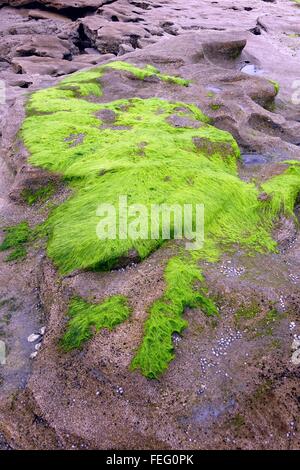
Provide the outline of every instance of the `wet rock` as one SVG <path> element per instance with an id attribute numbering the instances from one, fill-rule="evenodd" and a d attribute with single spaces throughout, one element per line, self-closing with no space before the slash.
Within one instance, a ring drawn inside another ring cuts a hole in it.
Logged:
<path id="1" fill-rule="evenodd" d="M 267 156 L 255 153 L 251 153 L 249 154 L 242 154 L 241 157 L 244 165 L 263 165 L 268 162 L 268 158 Z"/>
<path id="2" fill-rule="evenodd" d="M 185 314 L 189 324 L 180 343 L 177 335 L 172 335 L 178 354 L 170 369 L 157 381 L 150 381 L 129 370 L 133 347 L 137 348 L 143 333 L 142 323 L 147 317 L 150 304 L 164 293 L 163 267 L 165 263 L 163 250 L 141 264 L 136 252 L 130 253 L 122 265 L 132 264 L 132 269 L 122 269 L 107 273 L 77 272 L 67 279 L 58 278 L 51 263 L 38 257 L 31 264 L 32 273 L 24 284 L 1 262 L 1 289 L 15 289 L 19 301 L 32 288 L 28 285 L 36 276 L 39 280 L 39 294 L 50 325 L 42 354 L 32 353 L 37 365 L 27 384 L 25 393 L 15 399 L 15 410 L 1 411 L 5 425 L 19 448 L 45 448 L 80 447 L 73 436 L 95 448 L 129 448 L 133 441 L 138 448 L 238 448 L 295 448 L 299 446 L 290 415 L 297 416 L 297 400 L 293 394 L 299 378 L 291 372 L 290 355 L 275 350 L 275 339 L 289 345 L 280 329 L 276 338 L 256 338 L 246 344 L 244 334 L 235 330 L 231 300 L 238 305 L 248 297 L 274 303 L 274 297 L 291 312 L 288 295 L 297 291 L 297 281 L 291 282 L 288 273 L 294 275 L 299 252 L 296 243 L 286 253 L 248 259 L 235 263 L 221 263 L 208 280 L 221 302 L 229 302 L 211 328 L 208 319 L 196 310 L 188 309 Z M 299 76 L 298 64 L 290 58 L 297 51 L 281 50 L 286 39 L 283 12 L 295 7 L 284 2 L 268 3 L 269 19 L 260 14 L 260 35 L 248 32 L 256 23 L 258 8 L 264 7 L 264 2 L 253 0 L 253 10 L 235 7 L 228 1 L 210 4 L 201 1 L 183 6 L 182 2 L 126 1 L 109 2 L 41 0 L 40 4 L 49 6 L 62 14 L 55 16 L 51 11 L 9 12 L 1 8 L 1 38 L 0 42 L 1 72 L 6 71 L 9 105 L 13 104 L 18 89 L 52 85 L 57 76 L 124 54 L 126 59 L 141 66 L 151 62 L 164 73 L 180 75 L 191 80 L 191 86 L 177 88 L 170 84 L 167 92 L 160 80 L 130 80 L 126 75 L 113 72 L 103 78 L 104 101 L 135 96 L 162 96 L 175 101 L 181 100 L 200 106 L 216 126 L 230 131 L 247 150 L 279 160 L 299 157 L 296 137 L 299 130 L 295 124 L 282 117 L 285 112 L 284 103 L 291 98 L 290 83 Z M 58 351 L 57 340 L 62 334 L 69 297 L 79 292 L 86 297 L 99 300 L 121 291 L 130 297 L 135 312 L 129 322 L 112 333 L 98 332 L 82 351 L 64 355 Z M 25 186 L 46 181 L 46 175 L 27 173 L 22 152 L 15 152 L 13 136 L 17 128 L 16 117 L 23 113 L 20 107 L 13 105 L 3 121 L 4 154 L 18 178 L 8 185 L 8 192 L 15 193 L 10 199 L 10 213 L 24 215 L 25 205 L 12 204 Z M 274 386 L 269 394 L 261 387 L 265 400 L 248 401 L 255 387 L 260 388 L 263 368 L 259 362 L 263 358 Z M 283 82 L 279 108 L 263 109 L 274 103 L 275 93 L 269 77 Z M 241 419 L 234 419 L 235 429 L 230 428 L 230 419 L 236 403 L 230 396 L 236 393 L 239 409 L 247 422 L 246 433 Z M 43 434 L 44 426 L 32 427 L 32 411 L 48 417 L 50 429 Z M 211 112 L 209 91 L 218 94 L 223 105 L 217 116 Z M 259 162 L 266 179 L 283 171 L 286 166 L 270 168 Z M 261 63 L 259 74 L 240 73 L 242 66 Z M 53 49 L 39 43 L 37 35 L 58 39 Z M 115 116 L 109 113 L 100 117 L 108 127 L 113 125 Z M 194 140 L 200 151 L 207 148 L 207 140 Z M 295 34 L 298 20 L 295 16 L 295 27 L 289 24 L 286 34 Z M 25 212 L 34 227 L 38 213 Z M 0 206 L 7 203 L 0 181 Z M 26 1 L 12 0 L 11 4 L 25 5 Z M 98 7 L 102 10 L 90 17 L 91 10 Z M 290 339 L 291 333 L 286 322 L 285 329 Z M 26 411 L 30 409 L 30 419 L 26 422 Z M 78 33 L 80 23 L 86 34 Z M 131 399 L 115 399 L 125 394 Z M 64 58 L 65 48 L 72 55 Z M 105 50 L 110 50 L 110 55 L 100 55 Z M 189 119 L 179 124 L 190 126 Z M 122 387 L 114 386 L 122 378 Z M 16 427 L 26 430 L 20 435 Z M 11 426 L 12 413 L 16 426 Z M 286 439 L 285 423 L 289 423 Z M 224 35 L 221 29 L 232 32 Z M 39 331 L 34 326 L 28 331 Z M 248 347 L 253 356 L 248 358 Z M 287 74 L 282 77 L 283 66 Z M 262 127 L 268 131 L 267 139 Z"/>

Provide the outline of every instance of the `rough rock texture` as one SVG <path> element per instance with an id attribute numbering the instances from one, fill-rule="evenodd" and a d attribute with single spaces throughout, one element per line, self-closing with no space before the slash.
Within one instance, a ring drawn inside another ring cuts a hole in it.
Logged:
<path id="1" fill-rule="evenodd" d="M 54 9 L 59 10 L 63 10 L 68 8 L 77 9 L 87 9 L 95 10 L 99 7 L 103 6 L 107 3 L 110 3 L 110 0 L 79 0 L 75 1 L 71 0 L 60 1 L 52 0 L 39 0 L 35 3 Z M 1 0 L 1 5 L 10 5 L 15 7 L 19 7 L 28 5 L 32 4 L 32 0 Z"/>
<path id="2" fill-rule="evenodd" d="M 251 74 L 262 75 L 280 82 L 281 86 L 279 100 L 285 104 L 284 113 L 290 113 L 295 118 L 295 108 L 291 103 L 293 81 L 299 74 L 299 42 L 297 38 L 299 27 L 298 15 L 299 7 L 288 0 L 283 0 L 271 3 L 260 0 L 252 1 L 251 6 L 233 5 L 232 0 L 226 0 L 221 3 L 201 1 L 189 1 L 184 6 L 180 0 L 135 2 L 130 0 L 79 2 L 65 2 L 46 1 L 36 2 L 43 9 L 29 7 L 32 2 L 7 0 L 2 2 L 0 32 L 0 78 L 13 81 L 13 87 L 27 86 L 28 81 L 36 80 L 36 69 L 33 61 L 30 75 L 31 62 L 27 63 L 23 73 L 28 72 L 29 76 L 24 83 L 15 85 L 16 81 L 10 74 L 23 69 L 13 64 L 19 61 L 19 56 L 39 56 L 52 58 L 52 66 L 44 67 L 44 74 L 54 75 L 71 72 L 69 65 L 56 67 L 56 58 L 61 55 L 64 60 L 73 60 L 80 65 L 89 61 L 88 56 L 97 52 L 121 55 L 137 48 L 142 48 L 165 37 L 184 34 L 189 31 L 201 31 L 205 33 L 220 31 L 240 31 L 249 32 L 246 51 L 248 62 L 239 64 L 240 68 Z M 48 47 L 35 47 L 36 40 L 47 36 L 53 37 L 48 42 Z M 17 10 L 6 5 L 18 6 Z M 95 11 L 90 11 L 91 6 Z"/>
<path id="3" fill-rule="evenodd" d="M 6 252 L 0 252 L 0 297 L 1 333 L 8 345 L 7 365 L 1 369 L 0 429 L 9 445 L 16 448 L 128 448 L 195 449 L 214 448 L 299 449 L 299 367 L 291 362 L 293 337 L 300 334 L 299 318 L 300 238 L 295 220 L 282 217 L 274 228 L 274 237 L 279 243 L 279 253 L 250 256 L 241 250 L 224 255 L 218 263 L 201 263 L 210 295 L 217 299 L 221 317 L 209 320 L 200 309 L 188 309 L 184 316 L 189 324 L 182 337 L 174 335 L 175 359 L 159 380 L 150 380 L 128 368 L 143 335 L 143 326 L 150 304 L 164 292 L 163 270 L 172 245 L 157 251 L 141 263 L 107 273 L 76 272 L 64 277 L 59 275 L 45 254 L 43 242 L 32 243 L 25 261 L 6 263 Z M 50 210 L 46 200 L 31 207 L 22 200 L 23 189 L 45 186 L 51 180 L 59 189 L 49 202 L 60 203 L 69 195 L 58 176 L 31 167 L 27 162 L 28 152 L 16 136 L 24 117 L 25 89 L 31 91 L 57 83 L 57 77 L 122 55 L 122 60 L 141 66 L 151 64 L 167 74 L 181 76 L 192 81 L 189 87 L 175 87 L 150 78 L 142 81 L 125 72 L 111 71 L 102 78 L 103 102 L 135 96 L 145 98 L 152 96 L 195 104 L 212 119 L 213 125 L 232 133 L 241 147 L 245 162 L 239 165 L 240 178 L 258 184 L 285 170 L 284 160 L 299 160 L 300 109 L 291 103 L 294 82 L 299 76 L 299 7 L 287 1 L 267 2 L 253 1 L 249 8 L 226 1 L 221 3 L 169 1 L 60 2 L 38 1 L 52 10 L 16 9 L 4 6 L 0 11 L 0 78 L 6 82 L 6 101 L 2 108 L 2 157 L 0 177 L 0 211 L 2 227 L 27 220 L 34 226 L 44 220 Z M 131 319 L 112 332 L 103 329 L 79 351 L 63 354 L 57 345 L 66 325 L 68 300 L 76 294 L 95 302 L 115 293 L 127 295 L 134 310 Z M 34 345 L 27 343 L 27 336 L 46 324 L 46 333 L 36 359 L 29 361 Z M 24 6 L 30 2 L 6 0 L 3 5 Z M 281 83 L 278 97 L 271 79 Z M 273 307 L 278 315 L 267 317 Z M 261 201 L 269 197 L 262 192 Z M 241 305 L 246 307 L 237 314 Z"/>

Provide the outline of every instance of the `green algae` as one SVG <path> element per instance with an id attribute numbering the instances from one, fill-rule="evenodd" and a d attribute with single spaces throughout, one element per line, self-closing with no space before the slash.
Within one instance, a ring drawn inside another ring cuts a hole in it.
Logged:
<path id="1" fill-rule="evenodd" d="M 52 196 L 55 192 L 55 188 L 53 184 L 49 183 L 49 184 L 43 187 L 39 188 L 35 190 L 27 189 L 23 190 L 21 195 L 27 203 L 29 205 L 33 205 L 37 203 L 41 203 L 45 201 Z"/>
<path id="2" fill-rule="evenodd" d="M 76 96 L 80 96 L 85 97 L 92 95 L 98 97 L 102 95 L 102 91 L 99 80 L 101 77 L 103 68 L 102 70 L 101 66 L 96 68 L 82 72 L 77 72 L 63 79 L 56 88 L 61 90 L 72 91 Z"/>
<path id="3" fill-rule="evenodd" d="M 25 258 L 27 253 L 25 245 L 31 238 L 32 232 L 27 222 L 23 221 L 16 225 L 3 228 L 5 235 L 3 242 L 0 245 L 0 251 L 5 251 L 11 249 L 11 253 L 7 256 L 5 260 L 6 262 L 15 261 L 21 260 Z"/>
<path id="4" fill-rule="evenodd" d="M 254 303 L 251 305 L 247 306 L 243 306 L 237 309 L 235 313 L 235 319 L 238 324 L 239 324 L 241 320 L 249 320 L 253 319 L 259 314 L 260 310 L 260 308 L 258 304 Z"/>
<path id="5" fill-rule="evenodd" d="M 269 78 L 269 82 L 274 86 L 274 88 L 276 95 L 278 94 L 280 90 L 280 86 L 278 82 L 274 80 L 270 79 Z"/>
<path id="6" fill-rule="evenodd" d="M 17 247 L 6 257 L 5 261 L 7 262 L 16 261 L 20 261 L 26 258 L 27 252 L 26 248 L 22 245 Z"/>
<path id="7" fill-rule="evenodd" d="M 222 106 L 221 104 L 213 103 L 211 105 L 210 103 L 210 108 L 212 111 L 216 111 L 220 109 Z"/>
<path id="8" fill-rule="evenodd" d="M 255 187 L 242 182 L 237 176 L 236 163 L 240 151 L 231 135 L 207 124 L 207 119 L 195 106 L 168 102 L 157 98 L 121 100 L 103 105 L 72 97 L 62 102 L 63 111 L 58 111 L 57 95 L 50 90 L 53 100 L 52 108 L 43 91 L 32 95 L 29 105 L 31 113 L 24 122 L 22 133 L 24 141 L 31 154 L 29 161 L 33 164 L 62 174 L 74 191 L 73 196 L 53 211 L 47 223 L 51 232 L 48 247 L 48 253 L 63 274 L 82 268 L 95 268 L 126 255 L 131 250 L 136 250 L 142 259 L 162 244 L 163 239 L 151 240 L 99 240 L 95 229 L 99 220 L 96 211 L 98 204 L 104 202 L 117 206 L 120 193 L 128 196 L 129 203 L 144 204 L 148 209 L 151 204 L 192 204 L 196 201 L 205 205 L 206 213 L 206 234 L 211 233 L 213 239 L 226 239 L 228 243 L 241 243 L 270 248 L 274 245 L 268 233 L 260 223 L 260 205 Z M 200 125 L 200 129 L 176 128 L 167 122 L 167 118 L 175 114 L 181 116 L 185 114 Z M 122 129 L 101 128 L 101 122 L 95 113 L 108 108 L 116 114 L 114 125 Z M 212 146 L 212 151 L 208 152 L 194 145 L 194 138 L 204 142 L 208 139 Z M 70 146 L 66 140 L 71 135 L 80 134 L 84 135 L 82 142 L 75 146 Z M 147 143 L 141 158 L 139 145 L 142 141 Z M 51 114 L 32 114 L 33 109 L 38 113 L 53 110 Z"/>
<path id="9" fill-rule="evenodd" d="M 151 65 L 147 65 L 143 68 L 137 67 L 131 64 L 124 62 L 120 61 L 116 61 L 105 65 L 101 68 L 105 69 L 109 68 L 114 69 L 121 71 L 126 71 L 134 75 L 137 79 L 144 80 L 150 77 L 155 76 L 161 80 L 167 82 L 172 83 L 183 86 L 189 86 L 190 81 L 177 76 L 172 76 L 161 73 L 158 69 Z"/>
<path id="10" fill-rule="evenodd" d="M 229 422 L 233 427 L 235 432 L 239 432 L 240 431 L 242 427 L 244 427 L 246 423 L 245 420 L 244 416 L 239 413 L 238 413 L 234 415 L 234 416 Z"/>
<path id="11" fill-rule="evenodd" d="M 259 201 L 259 191 L 254 184 L 240 180 L 237 172 L 238 146 L 230 134 L 210 126 L 208 118 L 194 105 L 155 98 L 118 100 L 105 104 L 89 100 L 89 96 L 102 97 L 101 78 L 108 68 L 128 72 L 141 81 L 154 75 L 167 84 L 188 85 L 181 78 L 164 75 L 150 65 L 142 69 L 122 62 L 115 62 L 84 72 L 80 72 L 66 78 L 54 87 L 34 93 L 28 102 L 27 115 L 22 128 L 22 136 L 30 155 L 30 164 L 61 174 L 73 192 L 69 199 L 53 210 L 45 224 L 44 230 L 49 236 L 47 251 L 49 256 L 63 275 L 78 269 L 101 269 L 113 265 L 134 249 L 142 260 L 164 243 L 160 225 L 160 236 L 153 240 L 147 237 L 137 239 L 123 238 L 100 240 L 95 232 L 100 219 L 96 212 L 99 204 L 108 203 L 118 208 L 119 195 L 126 195 L 130 204 L 142 204 L 149 209 L 152 204 L 205 204 L 205 246 L 187 255 L 179 255 L 168 262 L 165 273 L 166 289 L 164 295 L 151 306 L 142 343 L 132 362 L 131 369 L 140 369 L 146 377 L 156 378 L 163 372 L 174 357 L 172 338 L 174 332 L 181 333 L 188 323 L 182 318 L 185 309 L 197 307 L 208 315 L 217 315 L 217 308 L 204 289 L 204 279 L 198 266 L 199 259 L 217 260 L 222 251 L 233 246 L 240 246 L 252 252 L 276 251 L 276 244 L 270 235 L 273 223 L 281 211 L 292 213 L 300 186 L 300 173 L 294 164 L 286 172 L 264 183 L 262 189 L 270 195 L 270 201 Z M 125 313 L 118 303 L 108 301 L 96 306 L 77 299 L 72 301 L 69 312 L 71 317 L 62 345 L 66 351 L 78 347 L 91 337 L 93 326 L 98 330 Z M 180 127 L 173 126 L 169 119 L 174 116 L 192 121 L 198 128 L 184 124 Z M 110 110 L 116 118 L 109 126 L 99 117 L 102 110 Z M 173 220 L 172 237 L 178 228 Z M 145 217 L 141 225 L 147 226 Z"/>
<path id="12" fill-rule="evenodd" d="M 199 307 L 208 315 L 215 315 L 218 313 L 217 308 L 214 303 L 208 296 L 204 288 L 195 287 L 196 282 L 203 285 L 204 279 L 197 265 L 190 260 L 174 257 L 168 263 L 165 272 L 166 290 L 162 298 L 156 301 L 151 307 L 148 319 L 145 324 L 145 334 L 142 343 L 131 364 L 131 369 L 140 369 L 143 374 L 150 378 L 157 378 L 167 367 L 174 357 L 172 337 L 174 333 L 180 333 L 188 326 L 187 321 L 181 317 L 186 308 L 194 308 Z"/>
<path id="13" fill-rule="evenodd" d="M 67 330 L 61 341 L 61 346 L 66 352 L 81 347 L 87 340 L 91 338 L 93 334 L 93 329 L 97 332 L 104 328 L 111 330 L 115 329 L 120 324 L 130 317 L 131 310 L 128 305 L 125 297 L 118 295 L 109 298 L 98 304 L 92 304 L 80 298 L 73 298 L 70 303 L 68 312 L 69 320 Z"/>
<path id="14" fill-rule="evenodd" d="M 260 402 L 264 400 L 265 400 L 268 395 L 272 390 L 274 386 L 274 382 L 273 380 L 268 378 L 268 379 L 265 380 L 258 386 L 253 394 L 252 399 L 255 402 Z"/>
<path id="15" fill-rule="evenodd" d="M 29 226 L 27 222 L 23 221 L 16 225 L 7 227 L 3 229 L 5 233 L 5 237 L 3 241 L 0 246 L 0 251 L 4 251 L 10 248 L 16 248 L 18 245 L 26 243 L 29 240 L 31 231 Z"/>
<path id="16" fill-rule="evenodd" d="M 208 182 L 217 190 L 220 185 L 224 186 L 224 200 L 239 192 L 240 180 L 234 176 L 239 149 L 229 133 L 217 130 L 207 123 L 208 119 L 195 106 L 168 102 L 157 98 L 120 100 L 104 105 L 92 103 L 76 98 L 68 99 L 63 111 L 57 111 L 57 95 L 52 91 L 54 113 L 45 115 L 43 111 L 52 109 L 43 92 L 34 94 L 28 105 L 31 113 L 24 122 L 22 132 L 25 144 L 31 153 L 29 160 L 32 164 L 63 174 L 74 192 L 72 197 L 52 212 L 47 223 L 51 233 L 48 246 L 48 253 L 63 274 L 82 268 L 95 268 L 126 255 L 132 249 L 136 250 L 142 259 L 162 244 L 163 239 L 151 240 L 99 240 L 95 231 L 100 218 L 96 214 L 97 207 L 102 201 L 117 207 L 120 194 L 128 195 L 128 202 L 142 204 L 148 208 L 153 204 L 191 204 L 195 201 L 211 205 L 211 217 L 219 211 L 219 205 L 212 194 L 206 195 L 205 188 Z M 200 129 L 176 128 L 167 122 L 167 118 L 175 114 L 181 116 L 185 114 L 199 124 Z M 101 128 L 101 122 L 94 112 L 109 108 L 117 116 L 114 125 L 122 129 Z M 208 139 L 213 145 L 213 152 L 209 156 L 192 142 L 196 138 L 203 140 Z M 69 136 L 79 134 L 84 136 L 79 145 L 71 146 L 66 140 Z M 242 196 L 256 198 L 254 188 Z M 147 142 L 142 158 L 140 152 L 140 142 Z M 32 114 L 33 110 L 42 114 Z M 81 107 L 77 101 L 82 101 Z M 193 186 L 189 184 L 192 178 Z"/>
<path id="17" fill-rule="evenodd" d="M 275 329 L 277 323 L 281 321 L 285 316 L 286 315 L 282 314 L 275 309 L 274 308 L 269 310 L 265 316 L 260 320 L 256 326 L 256 332 L 255 336 L 257 337 L 261 337 L 270 336 L 274 334 L 274 327 Z"/>
<path id="18" fill-rule="evenodd" d="M 265 211 L 269 213 L 269 217 L 275 219 L 278 214 L 283 213 L 287 216 L 293 216 L 295 203 L 299 194 L 300 188 L 299 184 L 300 180 L 300 167 L 299 162 L 295 162 L 291 161 L 289 167 L 282 174 L 275 176 L 262 185 L 262 189 L 271 196 L 271 199 L 267 206 L 265 206 Z"/>
<path id="19" fill-rule="evenodd" d="M 63 79 L 55 88 L 55 89 L 60 91 L 60 96 L 63 96 L 65 90 L 66 92 L 66 96 L 70 97 L 70 91 L 77 97 L 86 97 L 91 96 L 98 97 L 102 96 L 101 78 L 108 69 L 127 72 L 137 79 L 142 80 L 153 76 L 162 81 L 181 86 L 189 86 L 190 81 L 180 77 L 163 74 L 156 68 L 150 65 L 147 65 L 143 68 L 137 67 L 128 63 L 120 61 L 115 61 L 110 63 L 96 67 L 90 70 L 77 72 Z"/>

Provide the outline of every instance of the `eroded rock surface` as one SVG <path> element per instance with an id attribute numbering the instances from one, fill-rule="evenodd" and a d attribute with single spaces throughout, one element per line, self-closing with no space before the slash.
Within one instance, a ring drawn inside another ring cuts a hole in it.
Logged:
<path id="1" fill-rule="evenodd" d="M 208 317 L 202 308 L 187 308 L 183 317 L 189 324 L 180 337 L 176 332 L 172 338 L 176 357 L 158 380 L 146 378 L 138 371 L 130 371 L 130 364 L 143 339 L 145 322 L 152 304 L 163 295 L 166 287 L 164 272 L 167 261 L 178 249 L 172 243 L 162 247 L 140 263 L 134 250 L 111 272 L 89 272 L 78 269 L 62 276 L 45 253 L 45 240 L 38 239 L 27 243 L 27 257 L 22 261 L 6 262 L 7 251 L 0 252 L 1 278 L 0 306 L 2 335 L 8 347 L 7 363 L 2 371 L 0 414 L 3 441 L 16 448 L 128 448 L 192 449 L 218 448 L 299 449 L 299 368 L 291 361 L 293 336 L 300 334 L 299 317 L 300 241 L 296 218 L 282 214 L 273 228 L 273 237 L 278 243 L 278 252 L 251 255 L 241 248 L 225 253 L 214 263 L 204 260 L 200 262 L 210 297 L 218 306 L 219 316 Z M 143 100 L 154 98 L 196 105 L 210 118 L 213 125 L 232 134 L 243 152 L 238 170 L 241 179 L 258 187 L 289 169 L 288 160 L 300 161 L 299 134 L 299 106 L 292 104 L 293 81 L 299 77 L 299 7 L 287 1 L 267 2 L 255 1 L 248 7 L 231 3 L 137 1 L 92 2 L 40 1 L 41 11 L 24 8 L 30 2 L 6 0 L 1 10 L 0 77 L 6 84 L 6 100 L 2 107 L 2 154 L 0 196 L 1 227 L 27 220 L 32 228 L 47 219 L 51 206 L 63 203 L 70 195 L 70 188 L 63 184 L 59 173 L 42 170 L 28 162 L 29 151 L 17 134 L 25 116 L 26 93 L 60 83 L 59 77 L 89 66 L 121 59 L 142 69 L 149 63 L 161 72 L 140 79 L 127 70 L 109 69 L 99 78 L 103 94 L 92 99 L 95 106 L 136 97 Z M 64 353 L 58 344 L 67 327 L 69 300 L 78 296 L 94 304 L 114 295 L 126 296 L 132 309 L 131 317 L 112 331 L 103 328 L 79 349 Z M 176 129 L 191 129 L 195 134 L 194 144 L 198 151 L 213 154 L 214 148 L 210 140 L 196 137 L 203 123 L 179 109 L 169 116 L 168 123 Z M 118 124 L 114 111 L 102 109 L 98 114 L 103 131 L 126 132 L 131 127 Z M 46 188 L 51 183 L 55 190 L 30 205 L 23 190 Z M 85 136 L 82 132 L 69 135 L 64 143 L 74 150 L 82 144 Z M 161 80 L 161 74 L 182 77 L 190 82 L 187 87 Z M 37 333 L 47 324 L 40 348 L 26 340 L 31 333 Z M 139 160 L 147 157 L 147 142 L 142 142 L 137 152 Z M 261 204 L 270 204 L 270 196 L 262 190 L 258 195 Z M 299 183 L 296 179 L 294 192 L 299 193 Z M 280 83 L 279 96 L 273 81 Z M 33 361 L 28 358 L 35 350 L 37 354 Z"/>

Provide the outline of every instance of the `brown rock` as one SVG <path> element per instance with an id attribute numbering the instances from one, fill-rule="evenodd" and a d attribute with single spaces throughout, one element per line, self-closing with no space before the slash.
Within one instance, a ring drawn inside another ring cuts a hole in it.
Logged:
<path id="1" fill-rule="evenodd" d="M 74 0 L 76 1 L 70 0 L 37 0 L 36 3 L 42 5 L 53 8 L 59 10 L 63 10 L 68 8 L 77 9 L 86 9 L 90 8 L 95 10 L 100 7 L 107 3 L 107 0 Z M 32 0 L 0 0 L 0 5 L 8 5 L 16 7 L 24 6 L 32 4 Z"/>
<path id="2" fill-rule="evenodd" d="M 23 44 L 16 47 L 15 50 L 15 55 L 20 57 L 29 56 L 35 56 L 55 58 L 59 59 L 68 58 L 72 56 L 70 49 L 70 43 L 49 35 L 39 35 L 37 36 L 32 36 L 25 40 Z M 75 50 L 74 45 L 71 50 Z"/>
<path id="3" fill-rule="evenodd" d="M 30 75 L 35 74 L 55 76 L 60 76 L 72 73 L 78 70 L 87 66 L 85 62 L 70 61 L 59 59 L 55 59 L 48 57 L 44 57 L 41 62 L 41 58 L 34 56 L 30 57 L 14 58 L 12 62 L 13 67 L 16 73 L 24 73 Z"/>
<path id="4" fill-rule="evenodd" d="M 121 44 L 123 53 L 128 52 L 124 50 L 124 45 L 129 46 L 133 49 L 138 48 L 138 39 L 145 37 L 147 33 L 144 28 L 138 25 L 129 23 L 113 23 L 108 21 L 102 17 L 92 16 L 83 19 L 81 22 L 83 29 L 86 35 L 97 50 L 102 53 L 112 53 L 116 55 L 119 53 Z"/>

